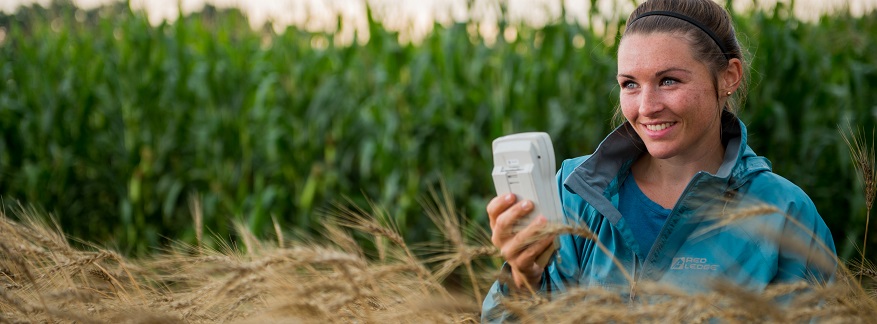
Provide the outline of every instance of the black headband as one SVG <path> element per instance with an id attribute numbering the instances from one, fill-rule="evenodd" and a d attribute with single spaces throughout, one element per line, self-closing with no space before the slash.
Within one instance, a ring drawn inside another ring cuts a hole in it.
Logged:
<path id="1" fill-rule="evenodd" d="M 719 40 L 719 38 L 708 28 L 696 20 L 692 18 L 675 12 L 669 11 L 650 11 L 642 14 L 638 16 L 631 21 L 629 25 L 643 17 L 656 15 L 663 16 L 667 16 L 677 18 L 685 21 L 699 28 L 707 34 L 719 47 L 726 59 L 731 59 L 729 53 Z"/>

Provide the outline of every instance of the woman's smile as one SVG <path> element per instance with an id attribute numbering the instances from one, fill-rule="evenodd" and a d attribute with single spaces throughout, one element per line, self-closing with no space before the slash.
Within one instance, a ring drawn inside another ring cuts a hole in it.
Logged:
<path id="1" fill-rule="evenodd" d="M 645 126 L 651 131 L 661 131 L 670 127 L 676 123 L 672 123 L 668 122 L 667 123 L 653 124 L 646 124 Z"/>
<path id="2" fill-rule="evenodd" d="M 666 136 L 673 130 L 673 126 L 676 126 L 676 122 L 662 122 L 658 123 L 641 124 L 647 129 L 642 133 L 647 134 L 649 138 L 656 140 Z"/>

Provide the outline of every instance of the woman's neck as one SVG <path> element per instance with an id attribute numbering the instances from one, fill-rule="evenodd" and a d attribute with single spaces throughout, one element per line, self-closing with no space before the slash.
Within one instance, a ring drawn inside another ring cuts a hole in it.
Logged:
<path id="1" fill-rule="evenodd" d="M 646 196 L 665 208 L 672 209 L 690 181 L 698 172 L 703 171 L 716 174 L 721 166 L 724 155 L 724 147 L 720 144 L 696 157 L 677 157 L 666 159 L 657 159 L 646 153 L 639 157 L 631 167 L 631 171 L 637 184 Z"/>

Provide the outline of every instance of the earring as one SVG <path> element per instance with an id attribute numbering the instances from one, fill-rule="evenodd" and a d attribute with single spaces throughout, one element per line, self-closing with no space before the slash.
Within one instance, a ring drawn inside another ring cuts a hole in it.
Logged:
<path id="1" fill-rule="evenodd" d="M 732 92 L 730 91 L 729 90 L 726 94 L 727 96 L 731 96 Z"/>

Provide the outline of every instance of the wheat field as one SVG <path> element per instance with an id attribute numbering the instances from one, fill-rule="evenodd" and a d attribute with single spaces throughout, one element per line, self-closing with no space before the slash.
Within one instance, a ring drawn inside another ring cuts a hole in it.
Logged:
<path id="1" fill-rule="evenodd" d="M 15 209 L 14 215 L 0 214 L 0 323 L 253 323 L 276 322 L 299 323 L 471 323 L 480 321 L 480 303 L 491 282 L 497 279 L 498 251 L 488 243 L 487 233 L 464 232 L 452 201 L 434 193 L 431 201 L 423 201 L 427 215 L 446 239 L 443 245 L 408 245 L 383 210 L 373 204 L 370 210 L 337 204 L 320 236 L 290 238 L 278 227 L 274 239 L 259 239 L 239 225 L 239 239 L 218 249 L 179 244 L 146 258 L 129 259 L 112 250 L 85 242 L 77 249 L 46 216 L 25 207 Z M 863 287 L 856 277 L 872 283 L 877 276 L 873 264 L 859 264 L 852 269 L 842 268 L 833 284 L 816 288 L 803 284 L 774 286 L 759 294 L 716 281 L 709 294 L 687 294 L 674 287 L 645 282 L 638 283 L 636 289 L 646 302 L 629 303 L 614 293 L 599 289 L 580 289 L 550 298 L 525 294 L 508 299 L 505 307 L 524 322 L 578 323 L 583 322 L 727 322 L 732 323 L 785 322 L 870 323 L 877 317 L 877 297 L 874 290 Z M 191 201 L 195 224 L 199 224 L 199 202 Z M 552 228 L 551 233 L 576 233 L 576 228 Z M 775 300 L 792 292 L 794 299 L 781 303 Z"/>

